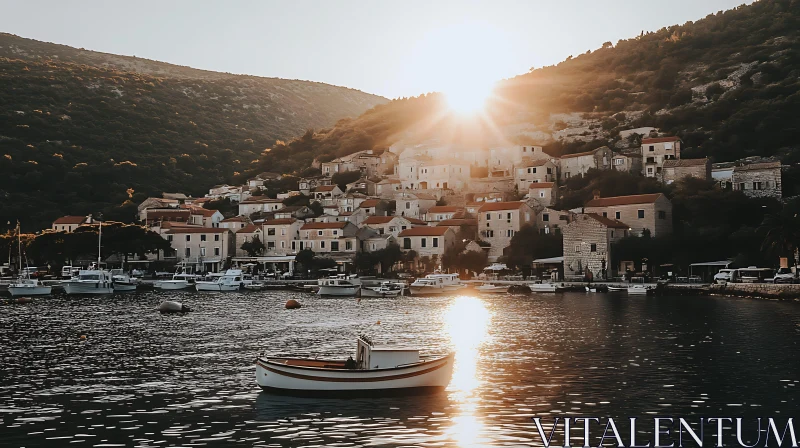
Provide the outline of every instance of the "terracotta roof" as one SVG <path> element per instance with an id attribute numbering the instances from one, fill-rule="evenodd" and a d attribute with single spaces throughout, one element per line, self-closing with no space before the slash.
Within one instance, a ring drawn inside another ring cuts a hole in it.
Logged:
<path id="1" fill-rule="evenodd" d="M 83 224 L 86 220 L 86 216 L 64 216 L 56 219 L 53 224 Z"/>
<path id="2" fill-rule="evenodd" d="M 680 141 L 680 137 L 672 136 L 670 137 L 648 138 L 642 140 L 642 144 L 660 143 L 669 142 Z"/>
<path id="3" fill-rule="evenodd" d="M 326 223 L 322 222 L 313 222 L 311 223 L 307 223 L 302 226 L 301 230 L 329 229 L 341 229 L 345 227 L 350 222 L 330 222 Z"/>
<path id="4" fill-rule="evenodd" d="M 397 179 L 392 179 L 386 178 L 377 183 L 380 184 L 393 184 L 402 183 L 401 180 Z"/>
<path id="5" fill-rule="evenodd" d="M 211 217 L 219 211 L 215 210 L 211 210 L 203 208 L 194 208 L 192 209 L 191 210 L 191 214 L 197 215 L 201 215 L 205 217 Z"/>
<path id="6" fill-rule="evenodd" d="M 385 224 L 391 221 L 397 217 L 394 216 L 370 216 L 361 223 L 367 225 Z"/>
<path id="7" fill-rule="evenodd" d="M 177 227 L 165 232 L 170 234 L 187 233 L 192 233 L 190 234 L 199 233 L 225 233 L 230 232 L 230 229 L 222 228 L 191 227 Z"/>
<path id="8" fill-rule="evenodd" d="M 378 199 L 368 199 L 360 203 L 359 207 L 364 208 L 376 207 L 380 202 L 380 200 Z"/>
<path id="9" fill-rule="evenodd" d="M 435 206 L 428 209 L 427 213 L 453 213 L 458 212 L 463 210 L 465 208 L 458 206 Z"/>
<path id="10" fill-rule="evenodd" d="M 339 186 L 335 185 L 323 185 L 325 186 L 320 186 L 314 189 L 315 192 L 327 192 L 332 191 Z"/>
<path id="11" fill-rule="evenodd" d="M 519 167 L 535 167 L 542 166 L 550 162 L 548 159 L 539 159 L 533 160 L 529 158 L 524 158 L 522 163 Z"/>
<path id="12" fill-rule="evenodd" d="M 781 162 L 775 161 L 777 162 L 773 162 L 753 163 L 748 165 L 738 166 L 734 168 L 734 171 L 747 171 L 751 170 L 772 169 L 781 168 Z"/>
<path id="13" fill-rule="evenodd" d="M 707 165 L 708 161 L 706 157 L 701 159 L 683 159 L 665 160 L 663 163 L 663 167 L 665 168 L 672 167 L 670 168 L 679 167 L 687 167 Z"/>
<path id="14" fill-rule="evenodd" d="M 415 227 L 408 229 L 402 231 L 398 236 L 400 237 L 423 236 L 441 236 L 445 234 L 449 229 L 449 227 L 437 227 L 426 226 L 422 227 Z"/>
<path id="15" fill-rule="evenodd" d="M 607 227 L 614 228 L 620 228 L 627 229 L 631 227 L 619 221 L 612 219 L 593 213 L 588 213 L 587 216 L 591 217 Z"/>
<path id="16" fill-rule="evenodd" d="M 562 155 L 560 159 L 571 158 L 579 157 L 583 156 L 594 155 L 595 152 L 604 148 L 609 149 L 606 147 L 600 147 L 593 150 L 583 152 L 579 153 L 570 154 Z"/>
<path id="17" fill-rule="evenodd" d="M 254 233 L 259 230 L 261 230 L 261 226 L 251 224 L 240 229 L 238 229 L 235 233 L 239 234 L 240 233 Z"/>
<path id="18" fill-rule="evenodd" d="M 428 224 L 424 221 L 420 219 L 411 217 L 403 217 L 406 219 L 411 223 L 414 224 L 422 225 L 426 225 Z"/>
<path id="19" fill-rule="evenodd" d="M 172 229 L 170 228 L 179 227 L 202 228 L 204 227 L 202 226 L 196 225 L 183 222 L 171 222 L 167 221 L 169 222 L 162 222 L 160 226 L 162 230 Z"/>
<path id="20" fill-rule="evenodd" d="M 270 203 L 282 203 L 282 200 L 276 199 L 272 199 L 265 196 L 252 196 L 245 200 L 240 202 L 240 204 L 249 204 Z"/>
<path id="21" fill-rule="evenodd" d="M 464 225 L 471 226 L 477 226 L 477 219 L 459 219 L 455 218 L 453 219 L 448 219 L 440 221 L 436 226 L 443 226 L 452 227 Z"/>
<path id="22" fill-rule="evenodd" d="M 267 220 L 263 222 L 263 225 L 288 225 L 292 224 L 297 221 L 296 219 L 292 218 L 285 218 L 281 219 L 277 219 Z"/>
<path id="23" fill-rule="evenodd" d="M 507 210 L 515 210 L 520 208 L 527 204 L 523 202 L 519 201 L 515 201 L 511 202 L 498 202 L 486 203 L 477 211 L 482 212 L 498 211 Z"/>
<path id="24" fill-rule="evenodd" d="M 537 183 L 531 183 L 529 187 L 529 189 L 551 188 L 555 185 L 553 182 L 539 182 Z"/>
<path id="25" fill-rule="evenodd" d="M 602 207 L 622 205 L 653 203 L 658 199 L 664 195 L 660 193 L 656 193 L 654 194 L 647 194 L 624 196 L 603 198 L 593 199 L 586 203 L 586 207 Z"/>
<path id="26" fill-rule="evenodd" d="M 248 219 L 242 216 L 234 216 L 236 217 L 227 218 L 222 220 L 221 222 L 246 222 L 249 220 Z"/>

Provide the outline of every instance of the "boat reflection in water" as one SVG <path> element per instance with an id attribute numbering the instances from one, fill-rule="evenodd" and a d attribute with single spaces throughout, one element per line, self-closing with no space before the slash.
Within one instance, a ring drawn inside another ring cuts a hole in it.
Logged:
<path id="1" fill-rule="evenodd" d="M 477 390 L 482 382 L 478 369 L 481 348 L 489 342 L 488 329 L 491 319 L 491 314 L 483 301 L 478 298 L 469 296 L 460 296 L 453 299 L 445 314 L 446 328 L 456 355 L 454 370 L 449 389 L 451 404 L 455 405 L 458 413 L 451 418 L 453 425 L 445 431 L 448 439 L 456 441 L 460 447 L 473 446 L 483 446 L 490 441 L 483 434 L 484 424 L 476 413 L 480 402 L 480 396 Z"/>

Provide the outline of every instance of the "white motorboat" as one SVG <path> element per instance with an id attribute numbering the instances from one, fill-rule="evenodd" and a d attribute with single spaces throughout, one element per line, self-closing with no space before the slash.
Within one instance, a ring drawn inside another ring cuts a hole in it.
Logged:
<path id="1" fill-rule="evenodd" d="M 323 296 L 353 296 L 357 295 L 362 285 L 361 279 L 354 275 L 339 274 L 339 275 L 318 280 L 319 289 L 316 294 Z"/>
<path id="2" fill-rule="evenodd" d="M 476 287 L 475 290 L 482 293 L 488 293 L 492 294 L 497 293 L 504 293 L 508 292 L 508 286 L 495 285 L 487 283 Z"/>
<path id="3" fill-rule="evenodd" d="M 532 282 L 527 284 L 532 292 L 555 292 L 564 289 L 553 283 Z"/>
<path id="4" fill-rule="evenodd" d="M 242 271 L 237 269 L 229 269 L 221 276 L 215 280 L 211 281 L 195 281 L 195 287 L 197 291 L 211 291 L 222 292 L 237 291 L 243 288 L 244 283 Z"/>
<path id="5" fill-rule="evenodd" d="M 113 281 L 111 274 L 108 270 L 94 269 L 80 270 L 77 276 L 61 282 L 63 286 L 66 294 L 71 295 L 88 295 L 111 294 L 114 292 Z"/>
<path id="6" fill-rule="evenodd" d="M 340 360 L 331 360 L 283 357 L 258 358 L 256 364 L 256 379 L 259 386 L 267 391 L 297 395 L 322 395 L 333 394 L 347 396 L 366 394 L 370 396 L 418 392 L 433 392 L 442 390 L 450 383 L 454 361 L 454 354 L 430 358 L 420 357 L 419 350 L 382 347 L 376 347 L 365 337 L 357 338 L 356 359 Z"/>
<path id="7" fill-rule="evenodd" d="M 608 286 L 608 291 L 611 292 L 620 292 L 627 291 L 628 288 L 626 287 L 620 287 L 612 286 Z"/>
<path id="8" fill-rule="evenodd" d="M 111 271 L 113 283 L 114 283 L 113 287 L 115 292 L 127 292 L 136 291 L 138 284 L 138 279 L 133 278 L 126 274 L 123 269 L 112 269 Z"/>
<path id="9" fill-rule="evenodd" d="M 42 284 L 38 279 L 31 278 L 30 273 L 30 269 L 22 269 L 22 252 L 20 226 L 18 221 L 17 225 L 18 247 L 19 269 L 20 275 L 17 280 L 9 285 L 8 290 L 12 297 L 23 296 L 35 296 L 50 295 L 53 287 Z"/>
<path id="10" fill-rule="evenodd" d="M 649 294 L 651 290 L 647 287 L 643 285 L 634 285 L 627 288 L 627 293 L 630 295 L 645 295 Z"/>
<path id="11" fill-rule="evenodd" d="M 361 297 L 396 297 L 402 295 L 405 288 L 403 284 L 386 281 L 377 286 L 370 287 L 362 286 L 361 293 Z"/>
<path id="12" fill-rule="evenodd" d="M 182 290 L 194 285 L 197 275 L 191 274 L 177 273 L 179 274 L 174 274 L 171 280 L 159 280 L 154 283 L 154 288 L 161 290 Z"/>
<path id="13" fill-rule="evenodd" d="M 595 293 L 597 292 L 597 288 L 591 288 L 587 286 L 586 285 L 585 289 L 587 293 Z"/>
<path id="14" fill-rule="evenodd" d="M 244 284 L 244 288 L 248 290 L 255 291 L 259 291 L 263 289 L 264 288 L 264 284 L 257 282 L 251 282 L 253 283 L 248 283 Z"/>
<path id="15" fill-rule="evenodd" d="M 410 290 L 413 295 L 437 295 L 454 293 L 462 289 L 466 288 L 466 285 L 462 284 L 459 278 L 458 274 L 429 274 L 424 277 L 416 279 L 410 286 Z"/>

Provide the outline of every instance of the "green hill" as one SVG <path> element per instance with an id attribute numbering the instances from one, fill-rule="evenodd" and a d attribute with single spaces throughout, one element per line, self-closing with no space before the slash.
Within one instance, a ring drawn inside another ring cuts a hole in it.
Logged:
<path id="1" fill-rule="evenodd" d="M 351 89 L 312 82 L 236 75 L 205 71 L 137 58 L 100 53 L 0 34 L 0 189 L 0 226 L 20 218 L 26 230 L 47 227 L 53 218 L 66 214 L 84 214 L 102 210 L 115 220 L 130 217 L 131 205 L 120 207 L 128 199 L 136 200 L 166 191 L 177 191 L 201 195 L 213 184 L 229 181 L 237 172 L 246 171 L 254 159 L 277 140 L 303 134 L 306 129 L 330 126 L 343 117 L 357 116 L 376 105 L 386 102 L 384 98 Z"/>
<path id="2" fill-rule="evenodd" d="M 262 155 L 258 169 L 279 164 L 286 171 L 303 170 L 315 156 L 324 158 L 361 149 L 387 146 L 402 139 L 419 140 L 435 137 L 484 146 L 508 141 L 546 144 L 554 153 L 572 153 L 605 145 L 622 148 L 638 145 L 635 138 L 620 137 L 620 131 L 640 127 L 656 127 L 662 132 L 683 137 L 686 157 L 712 156 L 717 161 L 728 161 L 752 155 L 778 155 L 788 163 L 800 162 L 798 119 L 800 115 L 800 0 L 762 0 L 749 5 L 711 15 L 703 19 L 650 32 L 615 43 L 607 42 L 598 49 L 566 60 L 554 66 L 540 68 L 499 83 L 482 127 L 469 123 L 460 126 L 437 95 L 398 100 L 379 106 L 356 119 L 340 121 L 335 127 L 311 133 L 288 143 L 280 143 Z"/>

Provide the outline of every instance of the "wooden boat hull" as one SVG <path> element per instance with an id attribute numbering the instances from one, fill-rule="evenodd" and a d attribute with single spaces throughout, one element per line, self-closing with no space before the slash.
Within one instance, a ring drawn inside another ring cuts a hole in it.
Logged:
<path id="1" fill-rule="evenodd" d="M 365 393 L 371 396 L 397 393 L 416 392 L 431 392 L 444 389 L 450 382 L 454 361 L 454 353 L 443 357 L 392 368 L 366 370 L 301 366 L 286 364 L 287 359 L 257 359 L 256 368 L 256 377 L 258 385 L 266 391 L 295 395 L 314 395 L 343 394 L 349 396 L 360 393 Z"/>

